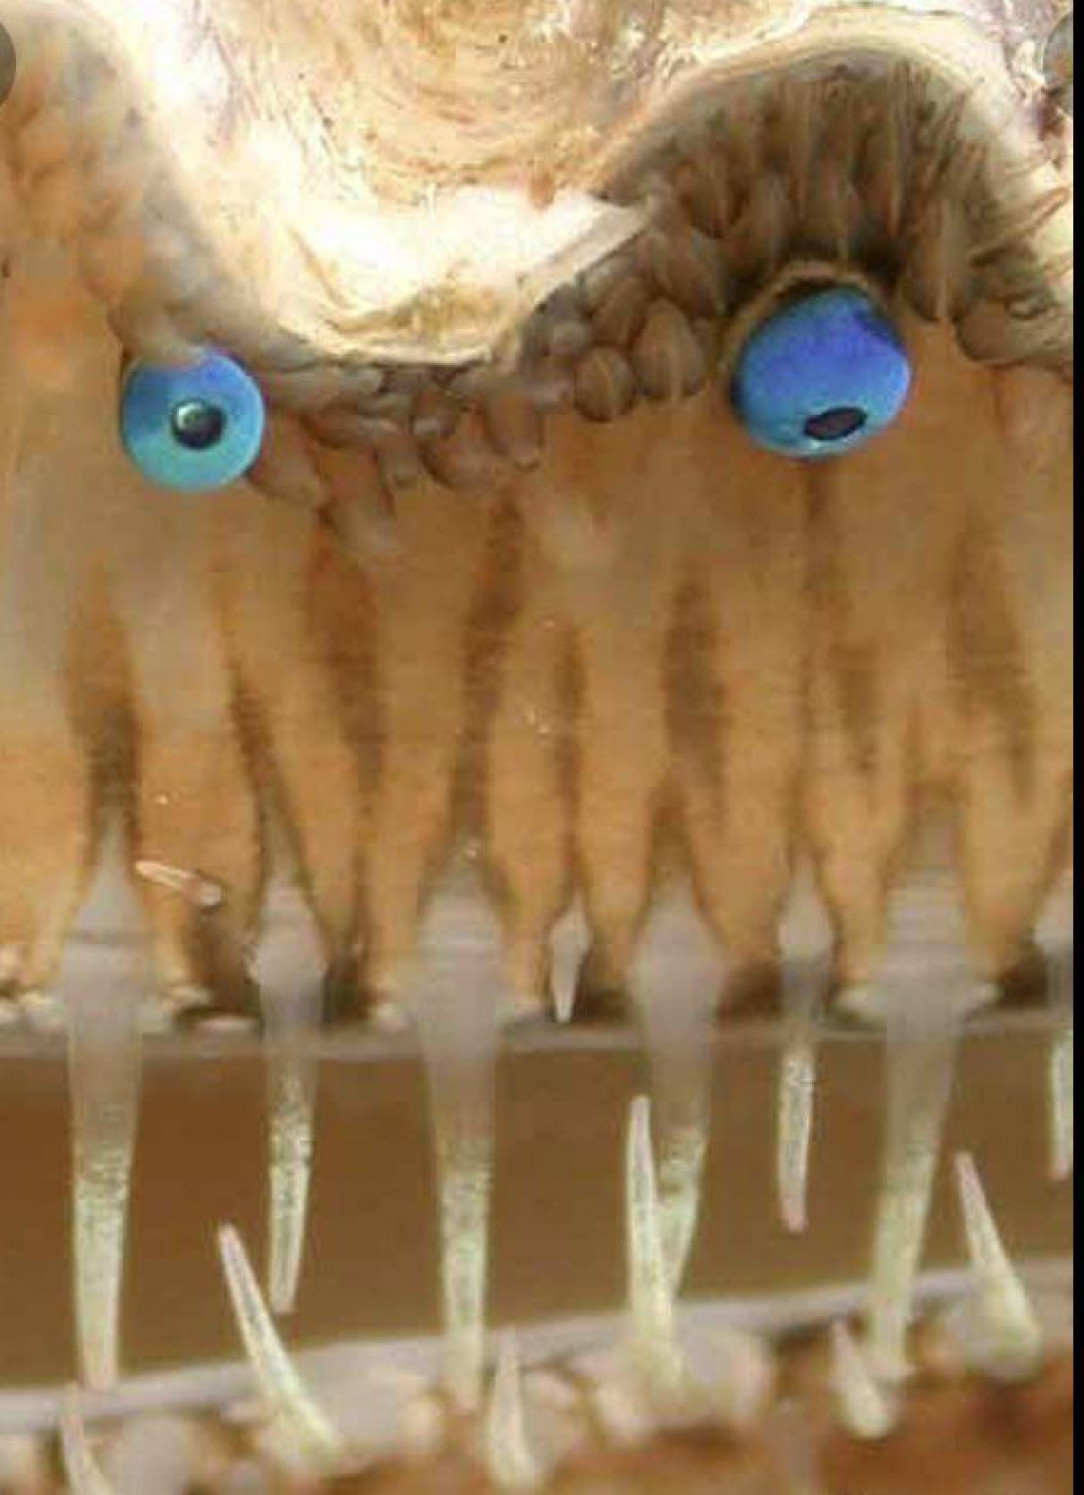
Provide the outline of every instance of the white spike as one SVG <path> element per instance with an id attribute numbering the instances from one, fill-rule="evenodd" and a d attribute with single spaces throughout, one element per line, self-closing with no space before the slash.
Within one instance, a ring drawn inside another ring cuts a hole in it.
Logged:
<path id="1" fill-rule="evenodd" d="M 936 994 L 902 993 L 889 1014 L 887 1041 L 889 1080 L 887 1132 L 884 1153 L 884 1169 L 874 1247 L 868 1320 L 869 1349 L 877 1375 L 899 1380 L 910 1374 L 906 1346 L 915 1283 L 926 1233 L 956 1055 L 958 1020 L 947 995 L 940 1007 Z"/>
<path id="2" fill-rule="evenodd" d="M 635 1363 L 649 1386 L 666 1396 L 676 1390 L 684 1380 L 682 1357 L 676 1339 L 670 1267 L 665 1254 L 663 1228 L 651 1136 L 650 1101 L 642 1095 L 631 1102 L 626 1148 L 626 1224 L 628 1263 L 628 1290 Z"/>
<path id="3" fill-rule="evenodd" d="M 314 1149 L 317 1065 L 303 1050 L 303 1039 L 319 1026 L 319 992 L 299 992 L 296 1002 L 279 1001 L 274 1018 L 269 1018 L 268 1077 L 270 1205 L 269 1224 L 269 1296 L 275 1314 L 288 1314 L 295 1308 L 305 1243 Z"/>
<path id="4" fill-rule="evenodd" d="M 84 1384 L 98 1391 L 115 1385 L 119 1374 L 119 1322 L 132 1168 L 138 1119 L 141 1064 L 138 993 L 100 990 L 96 982 L 69 1003 L 68 1044 L 72 1118 L 73 1192 L 73 1235 L 77 1326 Z"/>
<path id="5" fill-rule="evenodd" d="M 896 1418 L 891 1395 L 875 1378 L 862 1351 L 844 1320 L 832 1325 L 832 1384 L 844 1428 L 856 1438 L 874 1440 L 886 1437 L 895 1426 Z"/>
<path id="6" fill-rule="evenodd" d="M 490 1475 L 499 1488 L 507 1490 L 529 1490 L 538 1488 L 544 1481 L 544 1472 L 528 1440 L 523 1397 L 523 1386 L 515 1335 L 509 1332 L 500 1345 L 485 1426 L 487 1464 Z"/>
<path id="7" fill-rule="evenodd" d="M 266 1408 L 291 1434 L 303 1456 L 312 1460 L 315 1469 L 322 1472 L 340 1462 L 344 1451 L 341 1438 L 300 1379 L 278 1335 L 238 1233 L 232 1226 L 223 1226 L 217 1235 L 225 1278 L 239 1332 Z"/>
<path id="8" fill-rule="evenodd" d="M 816 1047 L 811 1028 L 804 1025 L 794 1030 L 786 1042 L 780 1060 L 778 1105 L 777 1184 L 781 1216 L 785 1227 L 791 1233 L 804 1233 L 808 1224 L 808 1184 L 816 1088 Z"/>
<path id="9" fill-rule="evenodd" d="M 1071 1016 L 1058 1027 L 1051 1039 L 1048 1057 L 1050 1105 L 1050 1169 L 1053 1182 L 1063 1182 L 1072 1177 L 1074 1170 L 1074 1024 Z"/>
<path id="10" fill-rule="evenodd" d="M 476 1412 L 481 1406 L 485 1358 L 485 1306 L 488 1272 L 488 1242 L 494 1151 L 494 1086 L 504 977 L 501 969 L 497 928 L 484 912 L 485 902 L 460 895 L 437 902 L 426 928 L 420 965 L 408 997 L 418 1027 L 428 1080 L 438 1179 L 445 1334 L 445 1377 L 447 1390 L 460 1411 Z"/>
<path id="11" fill-rule="evenodd" d="M 654 911 L 638 947 L 631 982 L 650 1060 L 653 1126 L 658 1140 L 658 1195 L 663 1247 L 673 1296 L 678 1293 L 694 1239 L 699 1216 L 705 1158 L 710 1140 L 710 1095 L 712 1071 L 712 1016 L 725 982 L 725 963 L 711 933 L 697 913 L 689 896 L 662 905 Z"/>
<path id="12" fill-rule="evenodd" d="M 254 959 L 254 974 L 258 982 L 267 1036 L 266 1048 L 269 1149 L 269 1298 L 275 1314 L 291 1313 L 295 1305 L 304 1251 L 315 1141 L 318 1065 L 313 1045 L 322 1023 L 322 995 L 313 974 L 321 969 L 322 953 L 309 910 L 299 888 L 289 882 L 273 890 L 268 930 Z"/>
<path id="13" fill-rule="evenodd" d="M 776 1181 L 781 1218 L 787 1231 L 797 1234 L 807 1230 L 809 1175 L 815 1112 L 817 1068 L 816 1028 L 821 1002 L 830 971 L 832 931 L 808 869 L 804 869 L 797 880 L 780 932 L 784 959 L 784 1008 L 788 1031 L 781 1054 L 778 1079 Z"/>
<path id="14" fill-rule="evenodd" d="M 1051 948 L 1053 941 L 1044 939 L 1050 994 L 1050 1006 L 1055 1020 L 1048 1053 L 1049 1122 L 1050 1134 L 1050 1171 L 1053 1182 L 1064 1182 L 1072 1176 L 1074 1169 L 1074 966 L 1072 942 L 1072 910 L 1070 906 L 1068 940 L 1064 935 L 1058 942 L 1061 948 Z"/>
<path id="15" fill-rule="evenodd" d="M 980 985 L 970 967 L 958 903 L 942 880 L 932 877 L 916 880 L 894 908 L 894 934 L 876 995 L 887 1036 L 888 1098 L 882 1186 L 874 1244 L 869 1306 L 867 1350 L 876 1375 L 887 1380 L 904 1379 L 910 1372 L 906 1346 L 915 1283 L 925 1239 L 946 1114 L 953 1080 L 959 1030 L 963 1018 L 990 1000 L 990 990 Z"/>
<path id="16" fill-rule="evenodd" d="M 82 1412 L 80 1393 L 76 1386 L 66 1388 L 61 1400 L 60 1441 L 66 1481 L 72 1495 L 115 1495 L 113 1488 L 102 1472 L 91 1451 Z"/>
<path id="17" fill-rule="evenodd" d="M 705 1104 L 702 1113 L 685 1125 L 676 1120 L 671 1120 L 662 1137 L 658 1172 L 659 1204 L 663 1252 L 672 1296 L 676 1296 L 681 1286 L 699 1222 L 705 1159 L 709 1142 L 710 1125 Z M 690 1094 L 689 1109 L 694 1112 L 702 1110 Z"/>
<path id="18" fill-rule="evenodd" d="M 481 1372 L 485 1351 L 484 1315 L 488 1273 L 488 1235 L 493 1163 L 491 1142 L 441 1122 L 444 1136 L 438 1147 L 443 1290 L 447 1389 L 456 1405 L 464 1411 L 478 1407 L 481 1390 Z"/>
<path id="19" fill-rule="evenodd" d="M 1011 1378 L 1030 1375 L 1036 1368 L 1043 1352 L 1043 1334 L 1024 1287 L 1001 1240 L 973 1157 L 963 1152 L 956 1159 L 958 1190 L 976 1289 L 975 1308 L 983 1342 L 977 1354 L 988 1373 Z"/>
<path id="20" fill-rule="evenodd" d="M 1051 896 L 1036 929 L 1036 940 L 1044 954 L 1053 1024 L 1048 1051 L 1049 1163 L 1051 1180 L 1059 1184 L 1072 1177 L 1074 1166 L 1074 879 L 1071 873 L 1061 879 Z"/>
<path id="21" fill-rule="evenodd" d="M 141 931 L 141 916 L 124 871 L 124 854 L 115 831 L 103 847 L 100 867 L 62 963 L 58 981 L 66 1016 L 72 1131 L 73 1245 L 77 1331 L 84 1385 L 96 1390 L 110 1389 L 119 1376 L 119 1322 L 132 1168 L 138 1124 L 142 1063 L 140 1013 L 147 987 L 142 946 L 132 940 L 133 925 Z M 75 969 L 68 963 L 82 935 L 97 936 L 93 970 Z"/>
<path id="22" fill-rule="evenodd" d="M 573 1019 L 579 973 L 590 944 L 590 934 L 582 909 L 578 905 L 563 915 L 554 927 L 551 937 L 551 986 L 554 1014 L 559 1024 L 568 1025 Z"/>
<path id="23" fill-rule="evenodd" d="M 571 1025 L 574 1017 L 576 988 L 574 984 L 563 982 L 559 983 L 555 981 L 553 985 L 553 993 L 554 1015 L 557 1023 L 563 1026 Z"/>

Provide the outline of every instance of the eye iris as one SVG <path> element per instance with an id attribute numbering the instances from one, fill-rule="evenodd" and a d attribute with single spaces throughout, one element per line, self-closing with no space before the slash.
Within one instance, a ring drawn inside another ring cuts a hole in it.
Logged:
<path id="1" fill-rule="evenodd" d="M 906 400 L 911 380 L 910 360 L 895 329 L 867 295 L 853 287 L 820 287 L 796 296 L 765 319 L 750 335 L 736 362 L 731 392 L 735 409 L 753 440 L 772 452 L 811 459 L 843 453 L 863 445 L 895 420 Z"/>
<path id="2" fill-rule="evenodd" d="M 168 369 L 139 364 L 132 366 L 124 383 L 120 409 L 120 435 L 127 452 L 142 474 L 157 487 L 187 492 L 205 492 L 228 486 L 247 471 L 260 452 L 265 424 L 264 402 L 258 386 L 234 360 L 212 351 L 190 368 Z"/>
<path id="3" fill-rule="evenodd" d="M 172 416 L 172 427 L 175 438 L 183 446 L 194 451 L 205 451 L 219 443 L 225 430 L 226 420 L 222 410 L 203 401 L 186 401 L 176 407 Z"/>
<path id="4" fill-rule="evenodd" d="M 818 441 L 827 443 L 842 440 L 854 434 L 865 425 L 867 417 L 864 411 L 852 406 L 840 406 L 819 413 L 807 419 L 803 428 L 806 435 Z"/>

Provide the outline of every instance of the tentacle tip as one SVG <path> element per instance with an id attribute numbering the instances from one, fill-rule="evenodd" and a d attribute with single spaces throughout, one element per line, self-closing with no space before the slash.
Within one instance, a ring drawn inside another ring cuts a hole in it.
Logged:
<path id="1" fill-rule="evenodd" d="M 959 1322 L 959 1332 L 964 1340 L 965 1355 L 975 1367 L 998 1379 L 1013 1380 L 1030 1378 L 1042 1361 L 1045 1349 L 1044 1336 L 1026 1290 L 1004 1246 L 988 1202 L 976 1162 L 971 1154 L 961 1151 L 955 1159 L 958 1192 L 974 1283 L 974 1296 Z"/>
<path id="2" fill-rule="evenodd" d="M 66 1480 L 72 1495 L 115 1495 L 113 1488 L 105 1477 L 92 1452 L 84 1419 L 80 1388 L 71 1384 L 62 1393 L 60 1411 L 60 1447 Z"/>
<path id="3" fill-rule="evenodd" d="M 794 1236 L 801 1236 L 807 1234 L 809 1229 L 809 1217 L 804 1203 L 792 1203 L 783 1203 L 780 1210 L 782 1223 L 787 1234 Z"/>
<path id="4" fill-rule="evenodd" d="M 869 1358 L 844 1321 L 839 1321 L 832 1326 L 832 1381 L 840 1417 L 844 1426 L 852 1436 L 867 1441 L 876 1441 L 888 1436 L 896 1425 L 896 1413 L 893 1394 L 889 1388 L 879 1382 Z"/>
<path id="5" fill-rule="evenodd" d="M 486 1462 L 492 1478 L 501 1490 L 520 1491 L 539 1489 L 544 1480 L 544 1471 L 531 1443 L 527 1426 L 523 1381 L 515 1332 L 509 1332 L 501 1341 L 485 1419 L 485 1444 Z"/>

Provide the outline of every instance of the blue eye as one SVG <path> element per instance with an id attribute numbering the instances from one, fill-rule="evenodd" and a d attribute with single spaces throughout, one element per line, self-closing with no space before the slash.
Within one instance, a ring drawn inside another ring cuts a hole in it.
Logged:
<path id="1" fill-rule="evenodd" d="M 782 455 L 817 458 L 854 450 L 891 424 L 904 405 L 911 382 L 910 360 L 894 327 L 867 296 L 853 287 L 835 287 L 812 291 L 776 311 L 752 333 L 739 355 L 730 390 L 734 406 L 752 438 L 760 445 Z"/>
<path id="2" fill-rule="evenodd" d="M 263 398 L 257 385 L 235 362 L 222 354 L 210 353 L 193 367 L 175 370 L 136 364 L 125 381 L 121 400 L 120 423 L 122 442 L 135 464 L 155 485 L 187 492 L 209 491 L 230 484 L 251 466 L 259 452 L 263 438 L 265 419 Z"/>

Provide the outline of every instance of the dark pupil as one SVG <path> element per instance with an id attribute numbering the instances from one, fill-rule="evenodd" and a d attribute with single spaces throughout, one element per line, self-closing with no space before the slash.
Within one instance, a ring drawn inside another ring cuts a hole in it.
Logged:
<path id="1" fill-rule="evenodd" d="M 172 413 L 171 425 L 173 433 L 179 444 L 191 450 L 202 451 L 214 446 L 221 440 L 225 427 L 225 417 L 221 409 L 202 401 L 188 401 L 177 406 Z"/>
<path id="2" fill-rule="evenodd" d="M 834 407 L 808 418 L 804 426 L 804 431 L 807 436 L 818 441 L 828 442 L 839 441 L 855 433 L 865 424 L 866 414 L 857 407 Z"/>

